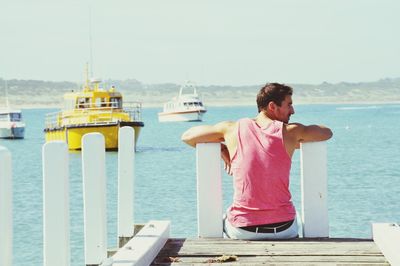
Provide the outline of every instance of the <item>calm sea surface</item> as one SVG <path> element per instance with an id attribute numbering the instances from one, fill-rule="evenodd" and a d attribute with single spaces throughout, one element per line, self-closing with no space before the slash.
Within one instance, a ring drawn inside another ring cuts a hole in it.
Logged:
<path id="1" fill-rule="evenodd" d="M 328 196 L 330 227 L 331 237 L 354 237 L 371 238 L 371 222 L 398 222 L 400 218 L 399 196 L 400 192 L 400 122 L 400 105 L 298 105 L 291 121 L 307 124 L 322 123 L 332 128 L 335 136 L 328 143 Z M 255 117 L 256 107 L 209 108 L 203 123 L 158 123 L 157 116 L 158 109 L 143 109 L 143 118 L 145 125 L 140 136 L 136 158 L 135 201 L 135 222 L 144 223 L 151 219 L 171 220 L 172 224 L 171 228 L 173 237 L 196 237 L 196 209 L 195 150 L 183 144 L 180 140 L 180 135 L 189 127 L 202 124 L 211 124 L 224 120 L 235 120 L 242 117 Z M 14 229 L 14 265 L 42 265 L 42 172 L 41 151 L 44 140 L 43 129 L 45 113 L 55 111 L 48 109 L 27 109 L 22 111 L 27 125 L 25 140 L 0 140 L 0 145 L 7 147 L 11 151 L 13 163 Z M 71 227 L 71 253 L 72 265 L 84 265 L 83 240 L 83 217 L 81 165 L 79 152 L 71 152 L 70 157 L 70 205 Z M 117 239 L 116 234 L 117 152 L 108 152 L 106 156 L 107 170 L 108 238 L 109 247 L 116 247 Z M 300 211 L 299 152 L 294 155 L 291 176 L 291 189 L 295 205 Z M 232 178 L 224 174 L 223 180 L 225 208 L 229 204 L 232 197 Z"/>

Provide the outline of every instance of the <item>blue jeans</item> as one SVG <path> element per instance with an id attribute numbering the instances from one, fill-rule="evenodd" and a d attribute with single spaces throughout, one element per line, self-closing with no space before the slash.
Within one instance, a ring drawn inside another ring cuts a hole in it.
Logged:
<path id="1" fill-rule="evenodd" d="M 295 217 L 294 221 L 290 227 L 283 231 L 274 233 L 259 233 L 247 231 L 242 229 L 238 227 L 234 227 L 227 219 L 226 215 L 224 215 L 223 225 L 223 229 L 225 234 L 228 238 L 234 239 L 249 240 L 264 240 L 285 239 L 289 239 L 298 237 L 298 231 L 297 220 Z"/>

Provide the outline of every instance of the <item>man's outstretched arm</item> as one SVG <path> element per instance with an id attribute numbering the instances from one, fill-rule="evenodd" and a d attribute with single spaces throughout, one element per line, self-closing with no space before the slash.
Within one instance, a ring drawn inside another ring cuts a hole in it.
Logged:
<path id="1" fill-rule="evenodd" d="M 303 142 L 318 141 L 323 141 L 327 140 L 331 138 L 333 134 L 331 130 L 331 129 L 321 125 L 311 125 L 309 126 L 305 126 L 303 131 L 302 134 L 302 139 L 299 141 Z"/>
<path id="2" fill-rule="evenodd" d="M 333 134 L 330 128 L 326 127 L 322 125 L 312 125 L 306 126 L 301 124 L 295 123 L 294 123 L 289 125 L 289 126 L 295 133 L 296 138 L 298 142 L 306 142 L 323 141 L 327 140 L 331 138 Z"/>
<path id="3" fill-rule="evenodd" d="M 224 135 L 226 131 L 227 123 L 228 122 L 222 122 L 215 125 L 209 126 L 211 125 L 205 125 L 193 127 L 189 129 L 183 133 L 181 138 L 184 142 L 193 147 L 196 147 L 196 144 L 199 143 L 221 142 L 225 141 Z"/>

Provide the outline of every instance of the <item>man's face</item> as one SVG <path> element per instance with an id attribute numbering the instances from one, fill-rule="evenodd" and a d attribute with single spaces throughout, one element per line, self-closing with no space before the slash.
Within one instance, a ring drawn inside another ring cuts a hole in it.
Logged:
<path id="1" fill-rule="evenodd" d="M 275 111 L 276 120 L 283 121 L 281 122 L 288 123 L 291 115 L 295 113 L 294 110 L 292 101 L 292 97 L 291 95 L 287 95 L 285 98 L 285 99 L 281 104 L 281 106 L 275 106 L 277 107 Z"/>

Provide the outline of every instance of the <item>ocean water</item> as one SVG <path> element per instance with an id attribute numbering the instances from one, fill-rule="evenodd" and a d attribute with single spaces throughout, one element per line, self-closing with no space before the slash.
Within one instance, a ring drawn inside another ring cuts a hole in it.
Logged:
<path id="1" fill-rule="evenodd" d="M 331 237 L 346 237 L 371 238 L 371 222 L 399 222 L 400 218 L 399 196 L 400 192 L 400 144 L 399 131 L 400 105 L 295 105 L 296 114 L 290 120 L 306 124 L 325 124 L 333 130 L 334 136 L 328 143 L 328 200 Z M 154 108 L 143 109 L 143 116 L 145 126 L 140 135 L 136 157 L 135 202 L 135 223 L 144 223 L 151 219 L 172 220 L 171 231 L 172 237 L 196 237 L 197 224 L 196 219 L 196 199 L 195 150 L 180 141 L 180 134 L 190 127 L 202 124 L 211 124 L 224 120 L 235 120 L 242 117 L 255 117 L 256 107 L 210 107 L 202 123 L 158 123 L 156 114 L 161 110 Z M 42 172 L 41 151 L 44 140 L 43 130 L 45 113 L 56 111 L 49 109 L 27 109 L 22 111 L 27 125 L 25 140 L 0 140 L 0 145 L 7 147 L 12 153 L 13 171 L 14 265 L 43 265 L 42 249 L 43 244 L 42 229 Z M 70 152 L 70 206 L 71 228 L 71 257 L 72 265 L 84 265 L 82 182 L 80 152 Z M 107 171 L 108 247 L 115 247 L 117 243 L 116 223 L 117 167 L 117 152 L 108 152 L 106 156 Z M 291 176 L 291 191 L 296 208 L 300 210 L 300 187 L 299 152 L 294 155 Z M 232 180 L 230 176 L 223 175 L 224 207 L 228 206 L 232 197 Z"/>

